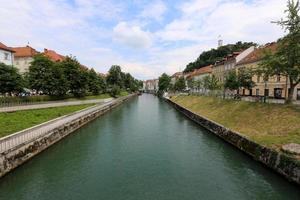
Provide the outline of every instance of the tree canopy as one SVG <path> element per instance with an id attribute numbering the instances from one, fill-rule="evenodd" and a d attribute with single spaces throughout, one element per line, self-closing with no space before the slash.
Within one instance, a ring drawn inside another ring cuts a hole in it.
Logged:
<path id="1" fill-rule="evenodd" d="M 12 66 L 5 65 L 4 63 L 0 63 L 0 93 L 5 94 L 5 93 L 20 92 L 22 91 L 23 84 L 23 80 L 21 76 L 18 72 L 17 68 L 16 68 Z"/>

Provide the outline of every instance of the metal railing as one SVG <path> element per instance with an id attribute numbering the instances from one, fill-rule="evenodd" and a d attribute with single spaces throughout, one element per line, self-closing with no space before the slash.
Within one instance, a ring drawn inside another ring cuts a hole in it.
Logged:
<path id="1" fill-rule="evenodd" d="M 17 148 L 22 145 L 27 144 L 40 138 L 46 135 L 52 131 L 67 124 L 85 117 L 92 114 L 96 113 L 100 111 L 104 111 L 115 105 L 119 102 L 121 101 L 125 101 L 128 97 L 123 97 L 118 99 L 110 101 L 110 102 L 84 109 L 68 115 L 58 118 L 33 127 L 13 134 L 2 138 L 0 140 L 0 153 L 2 153 Z"/>

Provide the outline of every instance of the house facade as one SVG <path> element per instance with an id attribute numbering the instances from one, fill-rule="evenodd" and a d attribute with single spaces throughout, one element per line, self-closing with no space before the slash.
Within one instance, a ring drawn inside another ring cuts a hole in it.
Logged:
<path id="1" fill-rule="evenodd" d="M 153 79 L 151 80 L 147 80 L 143 82 L 143 90 L 148 93 L 155 93 L 157 92 L 159 88 L 158 84 L 159 80 L 157 79 Z"/>
<path id="2" fill-rule="evenodd" d="M 261 76 L 257 75 L 253 75 L 252 80 L 255 84 L 255 87 L 250 90 L 244 89 L 240 89 L 239 93 L 248 96 L 265 96 L 271 98 L 280 99 L 284 99 L 288 96 L 289 88 L 289 83 L 288 79 L 284 76 L 278 75 L 265 78 Z M 260 68 L 259 63 L 260 64 L 264 56 L 265 52 L 269 52 L 273 53 L 276 52 L 277 44 L 275 43 L 270 43 L 256 49 L 250 54 L 239 62 L 237 65 L 237 69 L 242 68 L 246 68 L 254 70 Z M 300 100 L 300 87 L 298 84 L 294 93 L 293 100 Z"/>
<path id="3" fill-rule="evenodd" d="M 169 82 L 173 85 L 175 85 L 176 81 L 181 77 L 185 77 L 184 76 L 183 72 L 178 72 L 174 73 L 171 77 L 171 82 Z"/>
<path id="4" fill-rule="evenodd" d="M 0 41 L 0 63 L 3 63 L 7 65 L 13 66 L 14 62 L 14 53 L 15 53 L 13 49 L 9 47 L 8 47 L 2 43 Z"/>
<path id="5" fill-rule="evenodd" d="M 208 76 L 211 76 L 212 74 L 212 65 L 208 65 L 210 66 L 206 66 L 195 70 L 187 76 L 187 82 L 192 81 L 195 83 L 201 81 L 203 81 L 204 78 Z M 195 87 L 193 88 L 188 88 L 193 92 L 197 92 L 202 90 L 204 88 L 199 88 Z"/>
<path id="6" fill-rule="evenodd" d="M 14 58 L 15 62 L 14 61 L 14 66 L 18 68 L 20 73 L 22 73 L 22 74 L 29 71 L 29 67 L 31 62 L 33 61 L 33 57 L 37 54 L 40 53 L 33 48 L 29 46 L 25 46 L 27 47 L 16 47 L 12 48 L 15 52 Z"/>

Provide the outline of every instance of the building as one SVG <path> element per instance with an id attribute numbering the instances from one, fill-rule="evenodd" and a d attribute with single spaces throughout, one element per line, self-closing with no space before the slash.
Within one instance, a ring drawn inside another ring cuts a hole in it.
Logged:
<path id="1" fill-rule="evenodd" d="M 8 47 L 2 43 L 0 41 L 0 63 L 3 63 L 7 65 L 13 66 L 14 62 L 14 55 L 15 51 L 12 48 Z"/>
<path id="2" fill-rule="evenodd" d="M 170 82 L 173 86 L 175 84 L 177 80 L 181 77 L 185 77 L 184 76 L 183 72 L 178 72 L 174 73 L 171 77 L 171 82 Z"/>
<path id="3" fill-rule="evenodd" d="M 55 62 L 59 62 L 64 60 L 65 58 L 66 57 L 57 53 L 53 50 L 50 50 L 45 48 L 43 54 L 49 58 L 51 60 Z"/>
<path id="4" fill-rule="evenodd" d="M 159 81 L 158 79 L 153 79 L 151 80 L 147 80 L 143 82 L 143 88 L 144 92 L 151 93 L 156 93 L 158 91 L 159 87 L 158 85 Z"/>
<path id="5" fill-rule="evenodd" d="M 23 73 L 28 72 L 30 64 L 33 60 L 33 57 L 40 52 L 37 51 L 33 48 L 27 45 L 28 46 L 22 47 L 16 47 L 12 48 L 15 52 L 14 57 L 15 63 L 14 61 L 14 66 L 18 68 L 20 73 Z"/>
<path id="6" fill-rule="evenodd" d="M 256 86 L 250 90 L 242 89 L 241 94 L 251 96 L 264 96 L 277 99 L 284 99 L 287 97 L 289 89 L 289 83 L 286 77 L 280 75 L 269 77 L 265 80 L 262 76 L 255 75 L 251 78 L 255 82 Z M 246 68 L 255 70 L 259 68 L 259 65 L 263 58 L 265 52 L 275 53 L 277 48 L 277 43 L 269 43 L 256 49 L 250 54 L 242 60 L 237 64 L 237 68 Z M 296 88 L 293 99 L 296 100 L 300 100 L 300 88 L 299 84 Z"/>
<path id="7" fill-rule="evenodd" d="M 205 77 L 210 76 L 211 76 L 212 72 L 212 65 L 208 65 L 210 66 L 201 67 L 203 68 L 196 69 L 192 72 L 186 77 L 187 81 L 187 82 L 192 81 L 196 82 L 198 81 L 202 81 Z M 192 88 L 188 88 L 190 89 L 194 92 L 197 92 L 198 89 L 202 90 L 201 89 L 201 88 L 194 89 Z"/>
<path id="8" fill-rule="evenodd" d="M 226 76 L 227 73 L 232 70 L 237 68 L 236 67 L 237 63 L 238 63 L 250 54 L 255 50 L 255 47 L 253 46 L 241 52 L 235 52 L 226 56 L 226 57 L 221 60 L 216 62 L 212 69 L 212 71 L 213 75 L 217 78 L 220 83 L 224 83 Z"/>

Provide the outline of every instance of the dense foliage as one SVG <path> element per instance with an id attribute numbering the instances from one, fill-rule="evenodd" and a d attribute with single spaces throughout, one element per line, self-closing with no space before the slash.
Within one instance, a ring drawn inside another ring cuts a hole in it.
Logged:
<path id="1" fill-rule="evenodd" d="M 222 46 L 217 49 L 210 49 L 212 50 L 202 52 L 198 58 L 195 61 L 188 64 L 185 69 L 184 72 L 189 72 L 199 68 L 213 64 L 217 61 L 222 59 L 229 54 L 233 53 L 234 52 L 238 52 L 246 49 L 252 46 L 254 46 L 258 45 L 252 42 L 238 42 L 235 44 L 230 44 L 223 46 Z"/>
<path id="2" fill-rule="evenodd" d="M 22 77 L 21 76 L 18 72 L 17 68 L 16 68 L 12 66 L 8 66 L 2 63 L 0 63 L 0 93 L 4 94 L 7 93 L 20 92 L 22 91 L 23 81 Z"/>
<path id="3" fill-rule="evenodd" d="M 129 92 L 134 92 L 142 87 L 142 82 L 132 77 L 131 74 L 122 72 L 121 67 L 115 65 L 110 68 L 107 79 L 101 75 L 96 73 L 94 69 L 89 69 L 80 64 L 75 57 L 71 57 L 67 56 L 62 62 L 54 62 L 42 54 L 37 54 L 34 58 L 29 67 L 29 71 L 24 76 L 24 80 L 15 67 L 10 66 L 0 63 L 0 93 L 5 95 L 10 94 L 18 95 L 22 91 L 24 87 L 35 91 L 39 94 L 45 94 L 51 96 L 62 97 L 67 95 L 71 95 L 77 97 L 83 97 L 89 94 L 98 95 L 109 91 L 111 95 L 115 97 L 125 90 Z"/>
<path id="4" fill-rule="evenodd" d="M 158 91 L 159 95 L 161 95 L 170 88 L 171 77 L 169 76 L 165 73 L 164 73 L 159 77 L 159 81 L 158 85 L 159 89 Z"/>
<path id="5" fill-rule="evenodd" d="M 254 81 L 252 81 L 252 71 L 242 68 L 238 70 L 238 73 L 236 70 L 232 70 L 227 73 L 224 84 L 224 88 L 226 89 L 233 90 L 237 90 L 241 88 L 249 89 L 249 90 L 253 88 L 255 85 Z"/>

